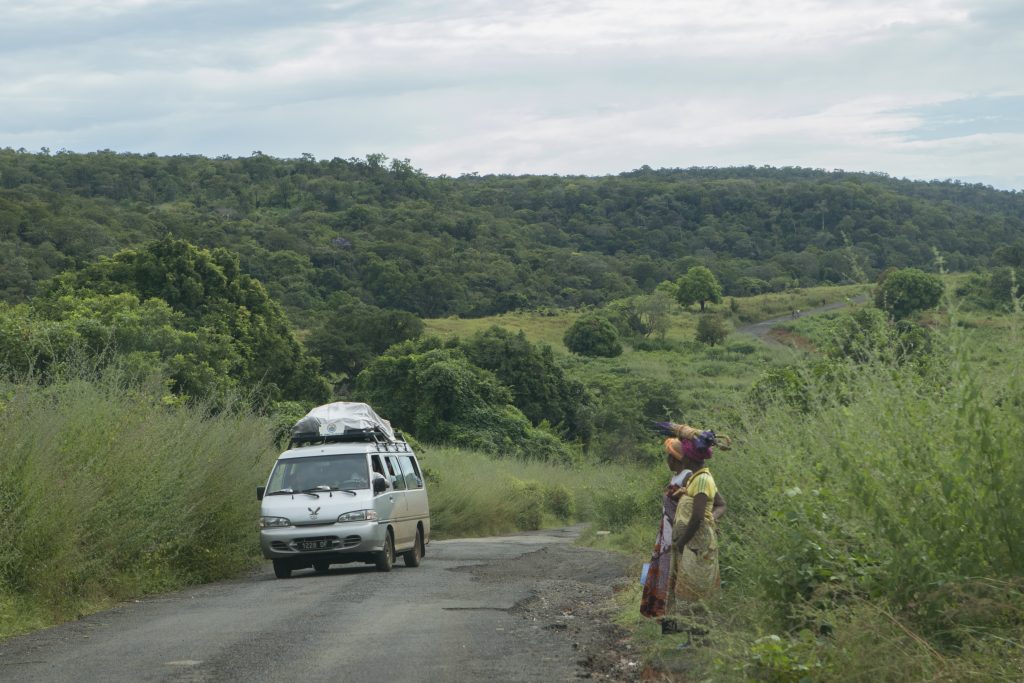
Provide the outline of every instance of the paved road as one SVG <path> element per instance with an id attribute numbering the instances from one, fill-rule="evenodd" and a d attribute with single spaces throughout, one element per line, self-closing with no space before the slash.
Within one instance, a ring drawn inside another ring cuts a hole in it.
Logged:
<path id="1" fill-rule="evenodd" d="M 602 591 L 610 597 L 612 584 L 624 572 L 624 561 L 609 554 L 570 545 L 579 528 L 504 537 L 431 543 L 421 568 L 411 569 L 398 564 L 388 575 L 360 565 L 337 566 L 324 576 L 303 570 L 288 580 L 275 580 L 269 566 L 252 576 L 138 601 L 74 622 L 0 643 L 0 681 L 275 681 L 572 681 L 580 672 L 580 632 L 570 625 L 572 607 L 561 606 L 555 611 L 540 609 L 559 600 L 537 596 L 541 589 L 577 602 L 589 601 Z"/>

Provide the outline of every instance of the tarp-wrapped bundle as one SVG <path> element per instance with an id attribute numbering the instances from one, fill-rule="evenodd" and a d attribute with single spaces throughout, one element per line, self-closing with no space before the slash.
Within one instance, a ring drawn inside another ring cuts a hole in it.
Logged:
<path id="1" fill-rule="evenodd" d="M 380 436 L 391 442 L 397 441 L 396 436 L 389 422 L 381 417 L 367 404 L 355 402 L 335 402 L 314 408 L 293 426 L 291 434 L 292 444 L 298 444 L 316 441 L 355 439 L 370 436 Z"/>

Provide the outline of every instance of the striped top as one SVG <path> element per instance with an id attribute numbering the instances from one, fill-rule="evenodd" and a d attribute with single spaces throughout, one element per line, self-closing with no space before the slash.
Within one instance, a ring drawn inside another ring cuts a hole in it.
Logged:
<path id="1" fill-rule="evenodd" d="M 709 521 L 713 520 L 712 513 L 713 503 L 717 490 L 716 484 L 708 468 L 705 467 L 698 470 L 691 475 L 685 487 L 685 494 L 693 498 L 702 493 L 706 495 L 708 500 L 705 508 L 704 515 L 705 519 Z"/>

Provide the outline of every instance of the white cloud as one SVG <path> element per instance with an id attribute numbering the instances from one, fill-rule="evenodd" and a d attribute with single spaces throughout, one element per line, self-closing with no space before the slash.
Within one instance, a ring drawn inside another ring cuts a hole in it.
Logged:
<path id="1" fill-rule="evenodd" d="M 908 0 L 898 3 L 875 0 L 685 0 L 470 2 L 335 2 L 288 4 L 234 1 L 184 3 L 177 0 L 37 0 L 9 5 L 0 22 L 0 146 L 245 154 L 257 148 L 278 155 L 358 156 L 377 151 L 409 159 L 430 172 L 615 172 L 646 165 L 798 164 L 927 175 L 1020 178 L 1008 170 L 1021 151 L 1015 130 L 998 139 L 970 130 L 971 121 L 984 121 L 983 109 L 964 119 L 944 143 L 922 144 L 915 132 L 930 126 L 933 105 L 973 98 L 987 107 L 984 96 L 1019 94 L 1024 87 L 1016 73 L 1024 42 L 1024 11 L 1002 0 Z"/>

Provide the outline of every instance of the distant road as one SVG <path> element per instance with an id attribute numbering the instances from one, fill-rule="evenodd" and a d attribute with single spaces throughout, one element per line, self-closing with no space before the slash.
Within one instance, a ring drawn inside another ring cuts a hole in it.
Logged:
<path id="1" fill-rule="evenodd" d="M 582 674 L 604 677 L 599 671 L 589 671 L 586 661 L 611 648 L 616 637 L 598 605 L 612 596 L 612 584 L 622 579 L 627 563 L 620 555 L 573 546 L 579 527 L 503 537 L 432 542 L 420 568 L 408 569 L 400 563 L 387 575 L 364 565 L 340 565 L 323 575 L 301 570 L 285 581 L 275 579 L 269 566 L 248 577 L 141 600 L 67 624 L 0 642 L 0 680 L 25 682 L 174 681 L 271 681 L 278 683 L 321 681 L 572 681 Z"/>
<path id="2" fill-rule="evenodd" d="M 778 317 L 746 325 L 736 328 L 737 333 L 750 334 L 768 343 L 778 343 L 772 341 L 768 335 L 773 328 L 779 325 L 805 316 L 817 314 L 846 307 L 852 304 L 860 304 L 867 301 L 868 295 L 862 294 L 852 298 L 847 302 L 838 302 L 800 311 L 793 314 Z"/>

